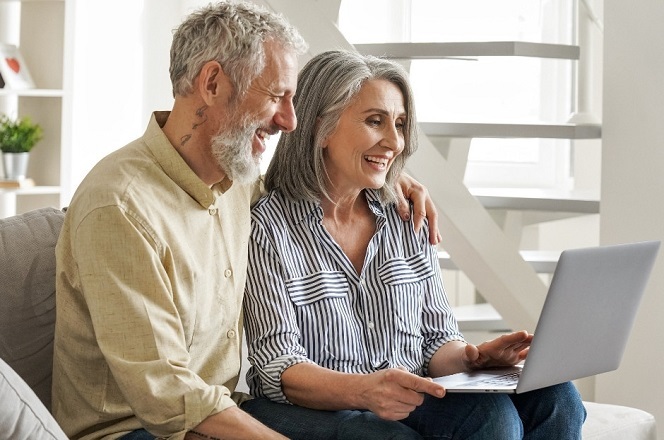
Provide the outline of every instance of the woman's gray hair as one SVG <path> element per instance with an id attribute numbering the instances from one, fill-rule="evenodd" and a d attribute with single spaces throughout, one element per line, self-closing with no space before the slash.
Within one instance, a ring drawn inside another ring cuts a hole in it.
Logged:
<path id="1" fill-rule="evenodd" d="M 388 60 L 347 51 L 329 51 L 317 55 L 307 63 L 299 74 L 294 105 L 298 123 L 297 128 L 291 133 L 282 133 L 265 177 L 266 190 L 278 188 L 290 199 L 318 201 L 329 196 L 327 189 L 329 183 L 324 161 L 324 142 L 334 131 L 344 110 L 350 105 L 366 81 L 382 79 L 395 84 L 403 95 L 406 116 L 403 129 L 405 144 L 403 152 L 396 157 L 386 177 L 386 184 L 379 190 L 382 202 L 396 202 L 394 187 L 408 157 L 414 153 L 417 147 L 417 127 L 412 90 L 409 83 L 407 72 L 398 64 Z"/>
<path id="2" fill-rule="evenodd" d="M 288 48 L 292 48 L 298 55 L 303 53 L 307 47 L 304 40 L 295 28 L 288 23 L 283 17 L 249 2 L 218 2 L 199 9 L 188 16 L 174 32 L 170 55 L 171 59 L 170 74 L 174 96 L 178 95 L 185 96 L 192 92 L 194 81 L 205 63 L 214 60 L 218 61 L 234 87 L 232 98 L 236 99 L 244 94 L 253 80 L 263 71 L 265 64 L 264 42 L 270 40 Z"/>

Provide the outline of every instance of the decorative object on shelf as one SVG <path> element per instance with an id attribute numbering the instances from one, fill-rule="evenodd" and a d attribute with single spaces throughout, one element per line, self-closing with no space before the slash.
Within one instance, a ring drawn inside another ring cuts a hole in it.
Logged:
<path id="1" fill-rule="evenodd" d="M 2 151 L 4 176 L 5 180 L 22 180 L 26 178 L 26 174 L 29 156 L 29 153 L 38 141 L 42 140 L 43 132 L 41 127 L 38 123 L 33 123 L 29 117 L 25 117 L 16 119 L 12 119 L 3 114 L 0 118 L 0 151 Z"/>
<path id="2" fill-rule="evenodd" d="M 27 66 L 17 46 L 8 44 L 0 44 L 0 74 L 5 87 L 11 89 L 29 89 L 35 87 Z"/>
<path id="3" fill-rule="evenodd" d="M 0 179 L 0 190 L 5 189 L 20 189 L 31 188 L 35 186 L 34 180 L 30 178 L 23 178 L 21 179 Z"/>

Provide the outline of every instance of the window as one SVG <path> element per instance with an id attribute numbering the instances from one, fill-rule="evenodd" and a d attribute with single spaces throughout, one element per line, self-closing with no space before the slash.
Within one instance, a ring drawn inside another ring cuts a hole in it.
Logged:
<path id="1" fill-rule="evenodd" d="M 417 103 L 419 120 L 433 122 L 510 122 L 514 123 L 565 122 L 573 110 L 572 84 L 574 61 L 526 57 L 483 57 L 474 59 L 413 60 L 410 64 L 410 72 Z M 498 2 L 491 0 L 442 1 L 438 0 L 376 0 L 368 3 L 346 0 L 340 6 L 339 28 L 351 43 L 369 43 L 407 41 L 413 42 L 494 41 L 517 41 L 570 44 L 572 39 L 572 0 L 505 0 Z M 473 138 L 465 177 L 466 185 L 473 187 L 513 187 L 570 188 L 570 141 L 555 139 L 501 139 Z"/>

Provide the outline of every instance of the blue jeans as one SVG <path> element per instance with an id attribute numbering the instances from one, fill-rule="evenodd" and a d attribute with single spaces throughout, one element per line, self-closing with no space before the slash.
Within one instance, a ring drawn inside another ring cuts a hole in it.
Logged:
<path id="1" fill-rule="evenodd" d="M 157 438 L 156 437 L 152 435 L 147 431 L 144 429 L 140 429 L 131 432 L 121 437 L 119 440 L 154 440 Z"/>
<path id="2" fill-rule="evenodd" d="M 581 428 L 586 415 L 579 393 L 571 383 L 567 383 L 518 395 L 498 394 L 448 394 L 442 399 L 426 396 L 424 402 L 405 419 L 398 422 L 384 420 L 369 411 L 318 411 L 291 405 L 275 403 L 263 398 L 257 398 L 244 403 L 241 408 L 273 429 L 294 440 L 345 439 L 420 439 L 507 440 L 511 439 L 576 440 L 581 439 Z"/>

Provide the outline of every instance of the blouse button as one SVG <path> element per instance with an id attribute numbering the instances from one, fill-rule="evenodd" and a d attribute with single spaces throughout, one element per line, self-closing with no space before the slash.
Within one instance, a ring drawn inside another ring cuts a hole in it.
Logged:
<path id="1" fill-rule="evenodd" d="M 208 209 L 209 215 L 211 215 L 212 216 L 217 214 L 217 209 L 214 205 L 210 205 L 210 207 Z"/>
<path id="2" fill-rule="evenodd" d="M 368 328 L 372 330 L 373 330 L 375 326 L 373 322 L 370 321 L 368 324 Z"/>

